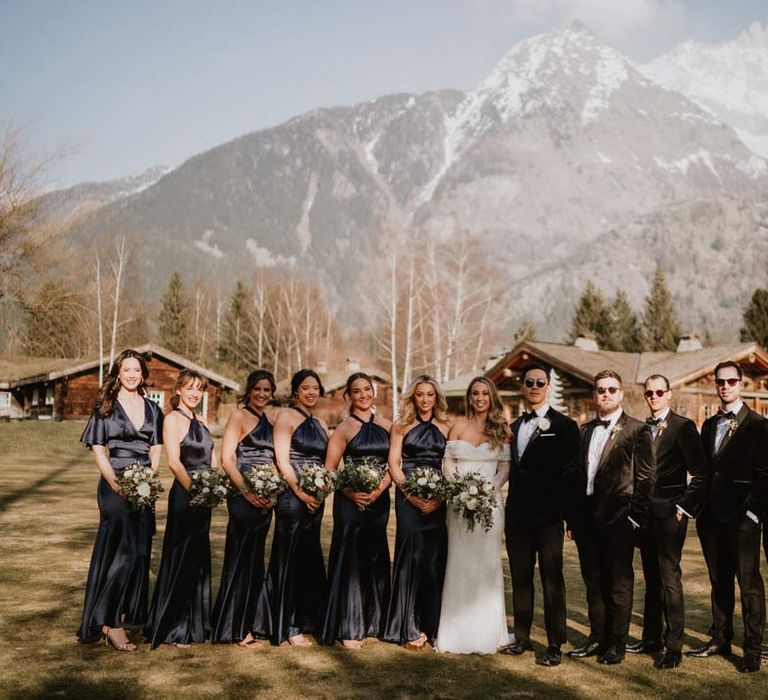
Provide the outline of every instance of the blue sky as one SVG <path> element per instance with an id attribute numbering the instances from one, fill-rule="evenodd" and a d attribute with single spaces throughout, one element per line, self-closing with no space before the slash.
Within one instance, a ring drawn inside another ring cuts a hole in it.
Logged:
<path id="1" fill-rule="evenodd" d="M 580 18 L 611 44 L 635 60 L 646 61 L 688 38 L 710 42 L 730 39 L 756 20 L 768 25 L 768 3 L 763 0 L 475 0 L 265 0 L 208 2 L 193 0 L 118 1 L 114 0 L 0 0 L 0 119 L 23 129 L 30 148 L 39 153 L 67 149 L 70 153 L 50 173 L 53 186 L 119 177 L 158 164 L 175 166 L 190 156 L 248 132 L 273 125 L 315 107 L 357 103 L 393 92 L 419 92 L 446 87 L 471 88 L 486 76 L 505 52 L 518 40 Z"/>

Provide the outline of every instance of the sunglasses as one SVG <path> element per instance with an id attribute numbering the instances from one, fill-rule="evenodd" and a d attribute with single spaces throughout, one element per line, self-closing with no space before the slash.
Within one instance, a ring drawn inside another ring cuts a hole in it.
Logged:
<path id="1" fill-rule="evenodd" d="M 535 386 L 539 388 L 543 388 L 547 385 L 547 381 L 543 379 L 539 379 L 535 380 L 529 378 L 524 380 L 525 387 L 531 388 Z"/>
<path id="2" fill-rule="evenodd" d="M 598 395 L 602 395 L 608 393 L 614 396 L 621 388 L 616 386 L 611 386 L 607 387 L 599 386 L 600 387 L 595 387 L 595 391 Z"/>
<path id="3" fill-rule="evenodd" d="M 650 398 L 654 396 L 661 398 L 669 390 L 656 389 L 658 390 L 646 390 L 643 395 L 647 398 Z"/>
<path id="4" fill-rule="evenodd" d="M 729 387 L 734 387 L 741 379 L 733 377 L 731 378 L 725 378 L 727 379 L 719 378 L 715 379 L 715 382 L 718 387 L 722 387 L 727 383 Z"/>

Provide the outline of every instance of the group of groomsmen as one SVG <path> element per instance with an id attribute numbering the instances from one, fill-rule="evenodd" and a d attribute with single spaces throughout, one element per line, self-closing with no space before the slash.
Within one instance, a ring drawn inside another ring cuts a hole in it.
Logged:
<path id="1" fill-rule="evenodd" d="M 612 370 L 601 371 L 593 378 L 597 418 L 581 426 L 549 405 L 549 368 L 541 364 L 530 364 L 522 374 L 522 393 L 527 409 L 513 424 L 512 457 L 505 526 L 505 536 L 512 578 L 515 641 L 501 652 L 518 656 L 532 649 L 530 638 L 534 604 L 534 566 L 538 558 L 548 645 L 538 664 L 558 666 L 566 636 L 566 612 L 563 570 L 563 538 L 575 539 L 586 592 L 590 633 L 587 642 L 567 653 L 572 658 L 596 657 L 601 664 L 621 664 L 626 652 L 656 654 L 655 668 L 672 669 L 681 664 L 684 623 L 684 598 L 680 563 L 689 520 L 694 518 L 711 584 L 712 623 L 707 644 L 686 653 L 697 658 L 731 654 L 736 578 L 739 583 L 744 630 L 742 672 L 759 672 L 766 615 L 764 584 L 759 571 L 761 526 L 768 513 L 768 422 L 741 401 L 742 369 L 733 361 L 719 363 L 713 373 L 721 409 L 704 422 L 700 436 L 694 422 L 670 410 L 671 393 L 668 378 L 654 373 L 644 381 L 644 396 L 650 414 L 643 422 L 626 414 L 622 407 L 624 394 L 621 376 Z M 646 587 L 642 641 L 628 645 L 634 583 L 633 556 L 636 545 L 640 550 Z"/>

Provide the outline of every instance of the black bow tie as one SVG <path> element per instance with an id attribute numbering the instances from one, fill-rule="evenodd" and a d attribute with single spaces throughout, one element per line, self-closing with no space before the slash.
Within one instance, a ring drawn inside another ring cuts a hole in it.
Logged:
<path id="1" fill-rule="evenodd" d="M 535 411 L 528 411 L 530 412 L 525 412 L 522 414 L 522 418 L 524 422 L 527 422 L 535 418 L 537 415 Z"/>
<path id="2" fill-rule="evenodd" d="M 718 413 L 718 419 L 731 419 L 735 418 L 735 414 L 731 411 L 726 412 L 719 408 Z"/>
<path id="3" fill-rule="evenodd" d="M 649 425 L 658 425 L 662 422 L 663 418 L 656 418 L 648 417 L 645 422 Z"/>
<path id="4" fill-rule="evenodd" d="M 609 420 L 604 420 L 596 419 L 596 426 L 601 426 L 607 429 L 610 425 L 611 421 Z"/>

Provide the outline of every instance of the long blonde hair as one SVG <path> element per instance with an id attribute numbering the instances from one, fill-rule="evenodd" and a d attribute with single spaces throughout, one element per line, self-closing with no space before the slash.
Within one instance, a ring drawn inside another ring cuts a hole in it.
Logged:
<path id="1" fill-rule="evenodd" d="M 412 382 L 401 398 L 400 405 L 400 413 L 394 425 L 401 430 L 412 424 L 416 419 L 418 412 L 414 399 L 415 391 L 418 385 L 426 383 L 431 385 L 435 391 L 435 404 L 433 408 L 433 418 L 440 422 L 446 422 L 448 405 L 445 397 L 437 381 L 428 375 L 419 375 Z"/>
<path id="2" fill-rule="evenodd" d="M 470 399 L 472 388 L 477 383 L 483 384 L 488 389 L 490 398 L 490 406 L 485 422 L 485 434 L 488 438 L 492 449 L 498 449 L 510 438 L 511 432 L 503 411 L 503 405 L 495 385 L 492 381 L 483 376 L 476 376 L 470 382 L 465 393 L 465 401 L 466 415 L 470 419 L 477 415 Z"/>

